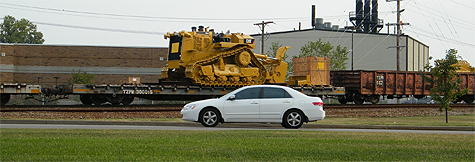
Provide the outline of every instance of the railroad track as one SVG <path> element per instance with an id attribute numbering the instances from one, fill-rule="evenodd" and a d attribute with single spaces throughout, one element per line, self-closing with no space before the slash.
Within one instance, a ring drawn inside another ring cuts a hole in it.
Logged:
<path id="1" fill-rule="evenodd" d="M 2 106 L 0 112 L 16 112 L 37 111 L 60 112 L 157 112 L 176 111 L 180 111 L 183 106 L 182 104 L 160 104 L 158 105 L 131 105 L 125 106 L 103 105 L 99 106 L 85 105 L 10 105 Z"/>
<path id="2" fill-rule="evenodd" d="M 91 120 L 104 119 L 137 119 L 170 118 L 181 118 L 180 111 L 184 104 L 172 105 L 140 105 L 118 106 L 109 105 L 93 106 L 78 105 L 68 106 L 55 105 L 43 106 L 18 106 L 12 105 L 2 106 L 0 109 L 0 118 L 21 119 L 59 119 L 63 120 L 76 119 L 87 119 Z M 324 105 L 324 109 L 328 118 L 337 117 L 394 117 L 417 116 L 433 116 L 444 115 L 446 112 L 439 112 L 439 105 L 435 104 L 409 104 L 389 105 L 379 104 L 377 105 Z M 475 105 L 457 104 L 450 105 L 454 111 L 449 112 L 450 115 L 458 115 L 475 114 Z"/>
<path id="3" fill-rule="evenodd" d="M 125 106 L 103 105 L 99 106 L 85 105 L 10 105 L 2 106 L 0 112 L 17 112 L 38 111 L 61 112 L 157 112 L 176 111 L 180 111 L 184 105 L 182 104 L 157 104 L 155 105 L 131 105 Z M 370 104 L 364 105 L 347 105 L 333 104 L 324 105 L 325 110 L 352 109 L 405 109 L 409 108 L 414 109 L 434 109 L 439 108 L 439 104 L 378 104 L 374 105 Z M 463 104 L 452 104 L 450 108 L 465 109 L 475 109 L 475 105 Z"/>
<path id="4" fill-rule="evenodd" d="M 377 104 L 373 105 L 373 104 L 353 105 L 346 105 L 335 104 L 331 105 L 324 105 L 324 109 L 332 108 L 333 109 L 349 109 L 347 108 L 356 109 L 372 109 L 391 108 L 439 108 L 440 106 L 440 104 Z M 450 107 L 453 108 L 474 108 L 475 110 L 475 105 L 473 104 L 451 104 Z"/>

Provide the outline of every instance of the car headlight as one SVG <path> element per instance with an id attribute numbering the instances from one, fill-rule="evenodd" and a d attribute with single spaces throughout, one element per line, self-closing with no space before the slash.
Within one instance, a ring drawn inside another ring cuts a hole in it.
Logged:
<path id="1" fill-rule="evenodd" d="M 183 110 L 190 110 L 195 108 L 198 104 L 188 104 L 184 106 Z"/>

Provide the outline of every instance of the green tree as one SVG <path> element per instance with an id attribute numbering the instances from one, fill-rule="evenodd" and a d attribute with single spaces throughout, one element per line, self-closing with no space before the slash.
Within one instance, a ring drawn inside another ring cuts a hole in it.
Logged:
<path id="1" fill-rule="evenodd" d="M 89 74 L 86 72 L 81 72 L 81 70 L 80 70 L 76 73 L 72 72 L 72 78 L 69 80 L 68 81 L 69 84 L 94 84 L 94 79 L 95 75 L 93 74 Z"/>
<path id="2" fill-rule="evenodd" d="M 345 70 L 347 65 L 345 61 L 349 59 L 348 56 L 349 50 L 345 47 L 340 46 L 342 45 L 338 45 L 332 52 L 332 54 L 330 58 L 331 70 Z M 336 60 L 334 61 L 332 63 L 332 60 Z"/>
<path id="3" fill-rule="evenodd" d="M 448 123 L 448 116 L 447 111 L 453 111 L 450 107 L 450 103 L 457 101 L 457 98 L 462 96 L 468 93 L 468 89 L 460 90 L 460 84 L 462 81 L 457 75 L 458 66 L 454 66 L 457 62 L 457 55 L 456 55 L 458 51 L 454 49 L 449 49 L 446 53 L 445 59 L 435 61 L 435 67 L 428 64 L 425 66 L 425 70 L 429 71 L 426 75 L 422 75 L 427 82 L 431 84 L 431 99 L 436 101 L 440 103 L 439 111 L 442 112 L 444 109 L 446 113 L 446 123 Z"/>
<path id="4" fill-rule="evenodd" d="M 13 16 L 7 15 L 3 18 L 3 23 L 0 24 L 1 28 L 0 35 L 0 42 L 5 43 L 19 43 L 38 44 L 42 44 L 45 40 L 43 39 L 43 35 L 42 33 L 37 31 L 37 26 L 28 20 L 24 18 L 20 20 L 16 20 Z"/>
<path id="5" fill-rule="evenodd" d="M 266 55 L 271 57 L 275 57 L 276 55 L 277 50 L 284 45 L 280 44 L 280 41 L 276 41 L 278 42 L 271 42 L 271 48 L 270 46 L 269 51 L 266 52 Z M 289 55 L 283 55 L 285 56 L 281 59 L 285 60 L 287 59 Z"/>
<path id="6" fill-rule="evenodd" d="M 330 58 L 330 70 L 344 70 L 346 69 L 346 65 L 345 61 L 349 59 L 348 56 L 349 51 L 348 51 L 346 47 L 341 47 L 341 45 L 338 45 L 335 49 L 329 42 L 325 43 L 320 40 L 322 39 L 320 39 L 316 42 L 309 41 L 308 43 L 301 47 L 299 56 L 293 56 L 296 57 L 306 57 L 311 56 L 326 57 Z"/>

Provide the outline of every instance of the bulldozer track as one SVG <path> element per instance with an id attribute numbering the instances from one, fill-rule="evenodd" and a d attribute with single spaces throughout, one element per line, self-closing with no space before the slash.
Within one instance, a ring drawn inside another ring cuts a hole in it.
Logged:
<path id="1" fill-rule="evenodd" d="M 207 86 L 241 86 L 252 85 L 263 84 L 265 81 L 266 76 L 265 75 L 265 68 L 259 61 L 256 56 L 252 55 L 251 56 L 251 63 L 252 63 L 260 69 L 259 71 L 260 73 L 257 82 L 253 82 L 245 83 L 240 81 L 236 83 L 228 82 L 224 83 L 219 83 L 215 81 L 213 82 L 207 82 L 204 80 L 196 76 L 194 76 L 193 69 L 199 66 L 205 65 L 215 61 L 219 59 L 220 57 L 224 57 L 222 58 L 233 56 L 238 54 L 245 50 L 246 50 L 251 53 L 253 53 L 245 46 L 241 46 L 236 48 L 229 50 L 224 51 L 207 58 L 203 60 L 197 61 L 187 66 L 185 70 L 185 75 L 189 78 L 193 78 L 196 83 L 199 84 Z"/>

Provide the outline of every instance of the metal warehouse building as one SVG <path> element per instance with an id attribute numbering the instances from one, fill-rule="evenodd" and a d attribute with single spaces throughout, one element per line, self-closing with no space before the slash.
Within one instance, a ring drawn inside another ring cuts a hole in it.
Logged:
<path id="1" fill-rule="evenodd" d="M 142 82 L 153 83 L 157 83 L 161 73 L 161 68 L 167 64 L 167 58 L 168 48 L 148 47 L 115 47 L 93 46 L 77 46 L 55 45 L 13 44 L 0 44 L 0 83 L 15 83 L 38 84 L 44 86 L 67 84 L 73 73 L 77 73 L 79 71 L 91 74 L 95 74 L 94 84 L 118 84 L 120 79 L 128 77 L 140 77 Z"/>
<path id="2" fill-rule="evenodd" d="M 396 35 L 390 34 L 354 32 L 350 30 L 339 29 L 335 30 L 329 29 L 312 29 L 298 30 L 270 33 L 266 35 L 264 44 L 265 46 L 264 52 L 269 51 L 272 42 L 278 42 L 282 45 L 291 47 L 286 54 L 292 56 L 296 56 L 300 54 L 300 48 L 310 41 L 317 42 L 320 38 L 324 43 L 329 42 L 335 47 L 339 45 L 346 48 L 351 52 L 348 54 L 347 69 L 351 71 L 352 59 L 353 61 L 353 70 L 396 70 L 397 66 L 396 55 Z M 400 65 L 401 71 L 417 71 L 422 70 L 425 64 L 429 63 L 429 46 L 428 46 L 413 38 L 407 35 L 401 35 L 401 44 Z M 256 40 L 256 47 L 255 52 L 260 54 L 261 48 L 261 34 L 256 35 L 252 35 Z M 353 60 L 352 57 L 352 51 L 353 53 Z M 292 57 L 287 58 L 291 59 Z"/>

